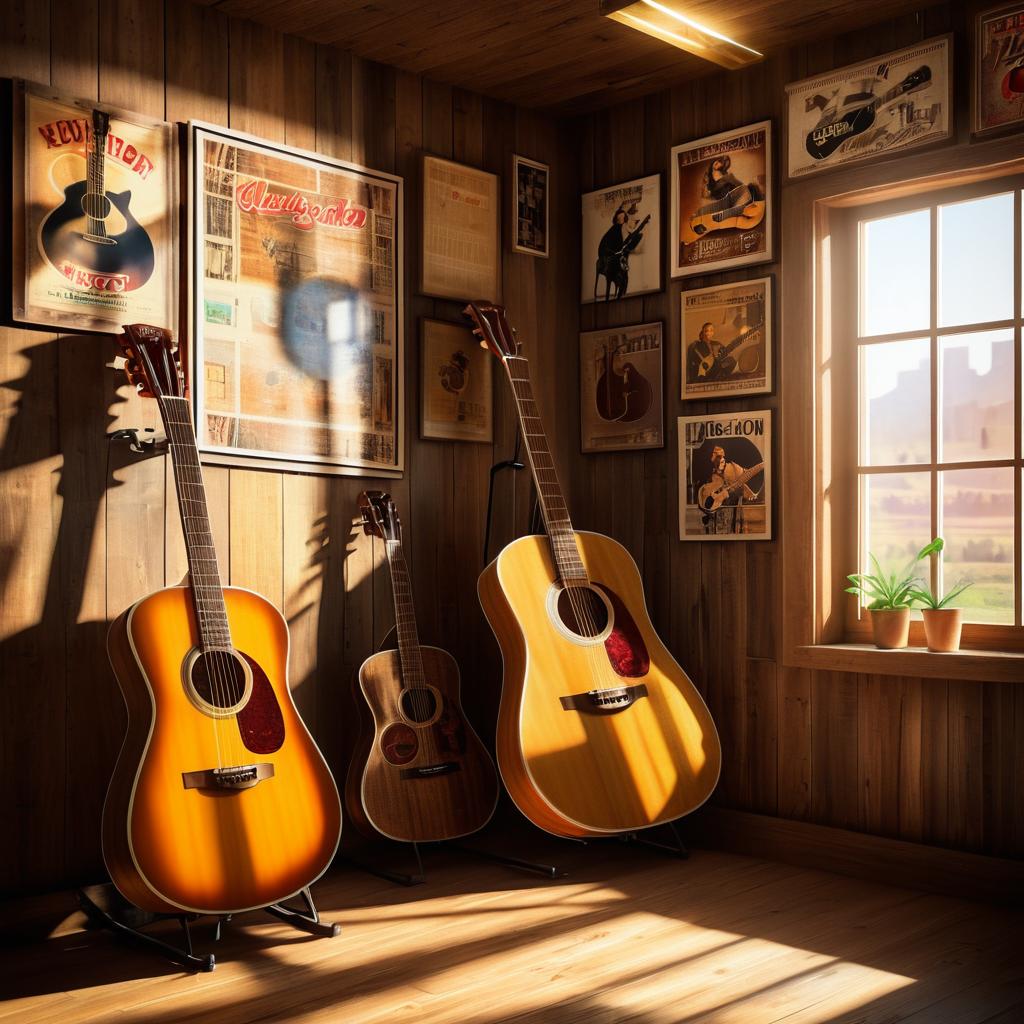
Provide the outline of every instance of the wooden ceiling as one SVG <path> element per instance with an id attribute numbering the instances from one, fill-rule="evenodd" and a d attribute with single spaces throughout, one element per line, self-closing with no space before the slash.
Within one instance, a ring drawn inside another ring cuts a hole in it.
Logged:
<path id="1" fill-rule="evenodd" d="M 352 51 L 357 55 L 516 104 L 563 114 L 593 110 L 718 70 L 715 66 L 599 15 L 599 0 L 340 0 L 198 0 L 225 13 L 274 27 L 280 31 Z M 921 6 L 919 0 L 685 0 L 687 14 L 769 56 L 795 43 L 845 32 Z"/>

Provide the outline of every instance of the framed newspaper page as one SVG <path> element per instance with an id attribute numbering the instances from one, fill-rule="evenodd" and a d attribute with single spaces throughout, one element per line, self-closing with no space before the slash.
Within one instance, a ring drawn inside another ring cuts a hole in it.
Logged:
<path id="1" fill-rule="evenodd" d="M 545 258 L 549 256 L 549 219 L 550 167 L 513 153 L 513 234 L 512 251 Z"/>
<path id="2" fill-rule="evenodd" d="M 1005 133 L 1019 129 L 1024 121 L 1024 2 L 982 11 L 976 17 L 972 99 L 972 135 L 981 137 Z"/>
<path id="3" fill-rule="evenodd" d="M 794 179 L 842 165 L 899 153 L 952 138 L 952 36 L 946 35 L 786 86 L 786 142 L 788 178 Z"/>
<path id="4" fill-rule="evenodd" d="M 190 129 L 191 382 L 199 446 L 206 461 L 328 473 L 396 475 L 403 469 L 402 178 L 194 121 Z"/>
<path id="5" fill-rule="evenodd" d="M 673 233 L 671 277 L 710 273 L 773 260 L 773 187 L 772 122 L 764 121 L 679 145 L 671 149 L 671 200 L 670 229 Z"/>
<path id="6" fill-rule="evenodd" d="M 661 175 L 657 174 L 582 194 L 582 264 L 581 303 L 614 300 L 661 291 L 663 286 L 661 255 Z"/>
<path id="7" fill-rule="evenodd" d="M 425 295 L 462 301 L 473 300 L 497 301 L 501 298 L 500 219 L 499 180 L 498 175 L 429 155 L 424 155 L 422 169 L 422 235 L 420 269 L 420 292 Z"/>
<path id="8" fill-rule="evenodd" d="M 479 343 L 468 326 L 426 318 L 421 321 L 420 436 L 426 440 L 446 440 L 490 443 L 493 438 L 493 408 L 492 357 Z"/>
<path id="9" fill-rule="evenodd" d="M 631 326 L 604 329 L 580 333 L 580 386 L 581 448 L 584 453 L 642 450 L 664 447 L 663 371 L 664 359 L 662 322 L 654 322 Z"/>
<path id="10" fill-rule="evenodd" d="M 717 541 L 764 540 L 771 539 L 771 410 L 761 410 L 715 415 L 686 416 L 678 418 L 679 470 L 679 527 L 681 541 Z"/>
<path id="11" fill-rule="evenodd" d="M 58 328 L 117 334 L 125 323 L 146 322 L 176 330 L 178 302 L 177 195 L 177 150 L 173 125 L 93 101 L 68 99 L 40 86 L 16 81 L 14 89 L 14 147 L 12 259 L 12 320 Z"/>
<path id="12" fill-rule="evenodd" d="M 681 294 L 682 356 L 682 399 L 705 399 L 767 393 L 772 390 L 772 340 L 773 336 L 772 277 L 766 277 L 686 291 Z"/>

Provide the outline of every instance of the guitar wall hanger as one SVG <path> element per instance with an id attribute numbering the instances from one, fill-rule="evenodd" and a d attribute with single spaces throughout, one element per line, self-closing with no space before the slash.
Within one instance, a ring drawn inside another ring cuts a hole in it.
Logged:
<path id="1" fill-rule="evenodd" d="M 123 428 L 106 434 L 108 441 L 128 441 L 130 450 L 138 454 L 147 455 L 165 454 L 168 450 L 168 442 L 165 435 L 157 435 L 154 428 Z M 154 435 L 152 437 L 140 438 L 140 434 Z"/>

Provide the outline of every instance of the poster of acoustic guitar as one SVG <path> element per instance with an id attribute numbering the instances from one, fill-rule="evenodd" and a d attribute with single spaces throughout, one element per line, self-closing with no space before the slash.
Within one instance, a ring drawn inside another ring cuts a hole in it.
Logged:
<path id="1" fill-rule="evenodd" d="M 59 97 L 43 89 L 18 82 L 15 95 L 15 130 L 24 159 L 15 160 L 14 237 L 25 242 L 14 246 L 13 319 L 64 328 L 116 333 L 124 323 L 143 322 L 176 328 L 176 247 L 175 146 L 172 126 L 104 105 Z"/>
<path id="2" fill-rule="evenodd" d="M 1024 4 L 1017 4 L 983 12 L 977 16 L 975 37 L 976 43 L 974 75 L 972 132 L 977 136 L 999 133 L 1020 128 L 1024 122 L 1024 20 Z"/>
<path id="3" fill-rule="evenodd" d="M 931 39 L 911 47 L 787 85 L 787 166 L 789 178 L 801 177 L 837 166 L 936 143 L 950 137 L 952 97 L 951 36 Z"/>

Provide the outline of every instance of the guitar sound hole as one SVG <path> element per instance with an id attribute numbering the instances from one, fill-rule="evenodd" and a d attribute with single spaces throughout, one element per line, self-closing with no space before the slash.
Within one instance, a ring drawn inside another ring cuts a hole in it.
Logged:
<path id="1" fill-rule="evenodd" d="M 435 695 L 431 690 L 423 688 L 411 688 L 404 691 L 401 698 L 401 707 L 403 715 L 410 721 L 420 723 L 428 721 L 435 715 L 437 707 Z"/>
<path id="2" fill-rule="evenodd" d="M 233 708 L 242 700 L 246 686 L 246 676 L 240 660 L 234 652 L 216 650 L 201 653 L 192 665 L 190 676 L 193 688 L 202 701 L 219 709 Z"/>
<path id="3" fill-rule="evenodd" d="M 607 627 L 609 619 L 607 606 L 596 591 L 589 587 L 571 586 L 563 589 L 558 596 L 557 605 L 557 613 L 563 625 L 572 633 L 578 636 L 589 638 L 601 635 Z"/>
<path id="4" fill-rule="evenodd" d="M 83 197 L 82 202 L 83 210 L 86 215 L 94 219 L 104 219 L 110 214 L 111 208 L 111 202 L 107 196 L 99 193 L 91 192 L 87 192 Z"/>

